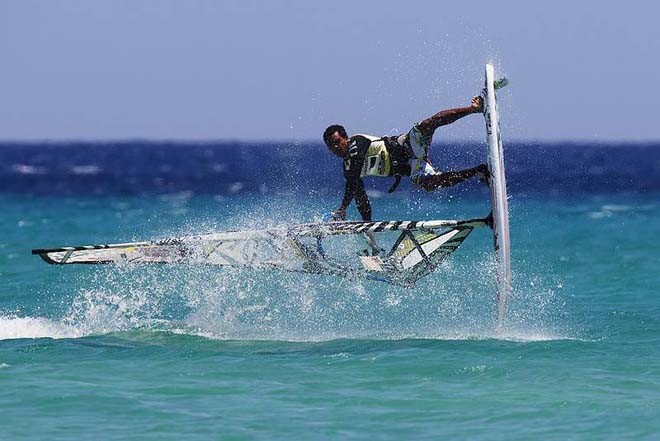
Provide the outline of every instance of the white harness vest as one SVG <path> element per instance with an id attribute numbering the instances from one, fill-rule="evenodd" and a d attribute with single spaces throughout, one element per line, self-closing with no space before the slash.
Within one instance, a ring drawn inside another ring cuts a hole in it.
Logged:
<path id="1" fill-rule="evenodd" d="M 391 162 L 389 153 L 386 147 L 385 141 L 380 137 L 375 137 L 370 135 L 360 134 L 358 136 L 362 136 L 372 141 L 366 152 L 364 164 L 362 168 L 360 176 L 390 176 L 391 166 Z"/>

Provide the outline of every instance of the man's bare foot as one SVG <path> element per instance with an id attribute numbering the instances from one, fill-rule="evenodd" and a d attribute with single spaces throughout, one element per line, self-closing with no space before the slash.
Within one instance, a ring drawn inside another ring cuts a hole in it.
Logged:
<path id="1" fill-rule="evenodd" d="M 477 173 L 476 175 L 480 181 L 484 183 L 489 186 L 490 174 L 490 172 L 487 165 L 485 164 L 480 164 L 477 168 Z"/>
<path id="2" fill-rule="evenodd" d="M 472 98 L 471 103 L 471 109 L 472 107 L 474 113 L 479 113 L 483 112 L 484 105 L 484 101 L 482 96 L 476 96 Z"/>

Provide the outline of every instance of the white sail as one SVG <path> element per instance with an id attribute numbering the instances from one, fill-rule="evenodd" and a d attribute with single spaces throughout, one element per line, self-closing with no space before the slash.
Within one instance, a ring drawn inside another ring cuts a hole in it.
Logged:
<path id="1" fill-rule="evenodd" d="M 202 264 L 257 269 L 271 269 L 333 275 L 350 278 L 365 278 L 405 286 L 412 285 L 420 278 L 430 273 L 465 240 L 473 228 L 486 226 L 486 219 L 461 221 L 451 220 L 369 222 L 340 222 L 304 224 L 272 229 L 229 231 L 202 235 L 177 237 L 150 242 L 139 242 L 44 249 L 36 249 L 31 252 L 40 256 L 50 264 L 91 264 L 114 263 L 135 264 L 168 263 Z"/>

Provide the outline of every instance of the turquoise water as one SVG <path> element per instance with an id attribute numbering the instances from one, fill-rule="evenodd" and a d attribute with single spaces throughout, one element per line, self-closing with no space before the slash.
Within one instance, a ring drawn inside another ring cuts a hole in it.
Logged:
<path id="1" fill-rule="evenodd" d="M 337 202 L 319 194 L 256 193 L 215 196 L 184 192 L 148 195 L 68 195 L 0 194 L 0 402 L 2 439 L 442 439 L 660 439 L 660 221 L 660 192 L 511 195 L 514 288 L 504 328 L 496 328 L 490 235 L 476 230 L 446 266 L 410 291 L 370 282 L 354 283 L 327 277 L 230 271 L 213 268 L 175 267 L 48 266 L 30 252 L 31 248 L 149 239 L 233 227 L 311 221 Z M 470 198 L 397 194 L 372 200 L 377 219 L 476 217 L 487 213 L 487 204 L 478 191 Z"/>

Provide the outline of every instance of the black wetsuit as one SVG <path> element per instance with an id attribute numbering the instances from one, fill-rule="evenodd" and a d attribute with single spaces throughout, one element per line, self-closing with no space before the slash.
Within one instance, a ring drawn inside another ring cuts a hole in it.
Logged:
<path id="1" fill-rule="evenodd" d="M 364 221 L 371 221 L 371 208 L 368 196 L 367 196 L 361 176 L 361 172 L 364 164 L 366 153 L 371 143 L 370 139 L 357 135 L 350 138 L 348 149 L 348 157 L 344 159 L 344 176 L 346 181 L 344 196 L 340 207 L 338 211 L 344 214 L 353 199 L 355 199 L 357 207 Z"/>
<path id="2" fill-rule="evenodd" d="M 336 211 L 343 220 L 346 210 L 354 198 L 357 208 L 364 221 L 371 221 L 372 216 L 370 202 L 365 190 L 361 175 L 364 165 L 366 154 L 372 142 L 369 138 L 361 135 L 356 135 L 349 138 L 348 157 L 344 159 L 344 175 L 346 182 L 344 196 L 340 208 Z M 396 136 L 380 138 L 384 142 L 390 157 L 390 171 L 389 176 L 400 176 L 390 191 L 394 190 L 401 175 L 410 175 L 409 148 L 405 143 L 407 140 L 398 141 Z M 398 143 L 404 141 L 404 145 Z"/>

